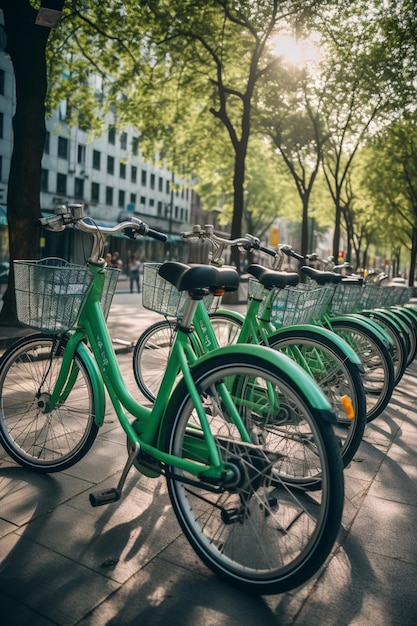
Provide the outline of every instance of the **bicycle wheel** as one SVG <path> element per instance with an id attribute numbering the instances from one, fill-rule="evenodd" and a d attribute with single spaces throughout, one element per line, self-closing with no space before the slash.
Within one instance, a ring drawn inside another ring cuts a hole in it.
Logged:
<path id="1" fill-rule="evenodd" d="M 238 355 L 216 355 L 191 368 L 220 457 L 230 468 L 234 468 L 236 479 L 233 485 L 216 486 L 173 467 L 167 468 L 166 478 L 173 509 L 185 535 L 195 551 L 209 568 L 232 583 L 260 594 L 281 593 L 301 585 L 316 573 L 327 557 L 337 537 L 343 506 L 343 470 L 332 428 L 320 410 L 312 409 L 303 387 L 314 384 L 305 373 L 283 356 L 279 355 L 284 367 L 273 366 L 270 359 L 260 358 L 247 351 Z M 204 449 L 202 432 L 192 399 L 182 379 L 174 392 L 170 405 L 170 422 L 166 424 L 166 450 L 175 456 L 199 459 L 199 451 Z M 225 384 L 229 390 L 239 391 L 233 401 L 253 439 L 251 445 L 242 441 L 221 398 L 221 389 Z M 318 476 L 320 480 L 319 488 L 309 492 L 310 483 L 316 488 Z M 271 401 L 271 388 L 276 394 Z"/>
<path id="2" fill-rule="evenodd" d="M 314 378 L 330 402 L 338 420 L 334 427 L 336 438 L 339 445 L 344 468 L 350 463 L 362 440 L 366 423 L 366 398 L 361 375 L 356 365 L 350 361 L 337 345 L 328 338 L 311 331 L 287 328 L 279 331 L 268 337 L 268 346 L 285 354 L 298 364 Z M 237 341 L 240 327 L 239 322 L 234 316 L 226 313 L 214 313 L 210 317 L 217 336 L 224 339 L 223 345 Z M 346 417 L 345 403 L 347 399 L 351 404 L 355 416 L 352 420 Z"/>
<path id="3" fill-rule="evenodd" d="M 139 337 L 135 345 L 133 353 L 133 371 L 136 382 L 140 390 L 145 397 L 152 402 L 154 402 L 160 386 L 163 377 L 171 350 L 176 323 L 166 320 L 162 320 L 148 327 Z"/>
<path id="4" fill-rule="evenodd" d="M 89 450 L 97 435 L 98 427 L 94 421 L 95 405 L 91 380 L 87 369 L 79 355 L 75 354 L 72 384 L 64 399 L 48 412 L 45 408 L 60 370 L 66 342 L 60 343 L 56 336 L 46 335 L 33 335 L 19 340 L 5 352 L 0 361 L 0 442 L 7 453 L 18 463 L 26 468 L 40 472 L 55 472 L 63 470 L 77 463 Z"/>
<path id="5" fill-rule="evenodd" d="M 383 329 L 389 336 L 393 346 L 393 354 L 392 358 L 394 367 L 394 382 L 396 386 L 399 383 L 406 369 L 409 350 L 409 345 L 408 336 L 400 329 L 399 324 L 394 321 L 387 312 L 379 310 L 367 310 L 361 311 L 361 315 L 370 318 L 383 328 Z"/>
<path id="6" fill-rule="evenodd" d="M 344 468 L 350 463 L 362 441 L 366 422 L 366 397 L 360 371 L 356 364 L 351 362 L 335 343 L 328 338 L 307 330 L 288 328 L 269 337 L 268 342 L 269 347 L 280 351 L 299 364 L 311 375 L 322 390 L 331 404 L 338 421 L 333 427 L 340 449 Z M 353 417 L 347 417 L 346 402 L 353 411 Z"/>
<path id="7" fill-rule="evenodd" d="M 154 402 L 160 386 L 170 353 L 176 327 L 176 323 L 168 320 L 162 320 L 153 324 L 142 333 L 136 342 L 133 353 L 133 371 L 136 382 L 143 395 L 150 401 Z M 242 325 L 232 315 L 222 314 L 212 314 L 210 316 L 215 333 L 221 346 L 228 345 L 236 342 Z M 202 352 L 200 344 L 194 333 L 189 337 L 197 354 Z M 223 323 L 226 318 L 228 323 Z"/>
<path id="8" fill-rule="evenodd" d="M 401 320 L 406 325 L 409 335 L 410 341 L 409 352 L 407 361 L 407 365 L 410 365 L 416 357 L 417 353 L 417 312 L 412 308 L 405 306 L 403 307 L 399 306 L 397 307 L 390 307 L 388 310 L 395 315 L 397 319 Z"/>
<path id="9" fill-rule="evenodd" d="M 381 339 L 372 330 L 360 324 L 353 318 L 331 319 L 331 328 L 338 334 L 354 349 L 363 364 L 365 371 L 362 378 L 366 396 L 366 403 L 367 423 L 371 422 L 383 412 L 390 400 L 395 386 L 394 377 L 394 368 L 390 352 Z"/>

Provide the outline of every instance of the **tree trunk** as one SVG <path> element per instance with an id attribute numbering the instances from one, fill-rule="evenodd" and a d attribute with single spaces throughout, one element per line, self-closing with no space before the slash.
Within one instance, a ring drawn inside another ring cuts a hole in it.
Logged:
<path id="1" fill-rule="evenodd" d="M 17 323 L 14 287 L 13 259 L 27 259 L 36 259 L 39 248 L 39 233 L 33 228 L 33 220 L 40 216 L 40 195 L 41 163 L 45 139 L 45 99 L 47 87 L 47 77 L 45 51 L 50 28 L 34 24 L 38 11 L 31 6 L 29 0 L 3 0 L 0 5 L 3 9 L 7 43 L 6 49 L 10 56 L 14 71 L 16 91 L 16 107 L 13 119 L 13 128 L 14 140 L 9 177 L 7 199 L 10 263 L 11 270 L 7 289 L 3 297 L 3 306 L 0 316 L 0 323 L 4 325 L 13 325 Z"/>
<path id="2" fill-rule="evenodd" d="M 246 151 L 241 142 L 235 154 L 235 166 L 233 182 L 234 190 L 234 204 L 231 228 L 231 239 L 242 237 L 243 206 L 244 204 L 244 193 L 245 163 Z M 240 250 L 235 246 L 231 248 L 231 260 L 233 265 L 240 271 Z"/>
<path id="3" fill-rule="evenodd" d="M 340 226 L 341 218 L 341 207 L 337 201 L 335 209 L 335 223 L 334 227 L 333 246 L 333 255 L 335 259 L 337 263 L 340 246 L 340 240 L 341 224 Z"/>

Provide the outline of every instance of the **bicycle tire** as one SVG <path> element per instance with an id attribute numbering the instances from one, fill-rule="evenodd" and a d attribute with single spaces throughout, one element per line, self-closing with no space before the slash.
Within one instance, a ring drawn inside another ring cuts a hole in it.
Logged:
<path id="1" fill-rule="evenodd" d="M 88 370 L 79 354 L 74 354 L 74 361 L 79 374 L 64 402 L 56 406 L 49 412 L 44 412 L 42 407 L 48 399 L 59 373 L 66 342 L 59 342 L 55 336 L 38 334 L 20 339 L 4 353 L 0 361 L 0 443 L 13 460 L 22 466 L 36 472 L 51 473 L 61 471 L 70 467 L 79 461 L 90 449 L 97 435 L 98 427 L 94 420 L 95 414 L 95 400 L 90 376 Z"/>
<path id="2" fill-rule="evenodd" d="M 149 401 L 154 402 L 160 386 L 163 374 L 165 370 L 171 350 L 176 323 L 168 320 L 162 320 L 151 325 L 138 337 L 133 351 L 132 360 L 133 371 L 136 383 L 140 391 Z"/>
<path id="3" fill-rule="evenodd" d="M 281 593 L 299 586 L 316 574 L 330 552 L 337 538 L 343 507 L 343 468 L 331 426 L 320 413 L 309 405 L 301 384 L 291 378 L 291 373 L 272 365 L 270 360 L 253 356 L 248 350 L 238 355 L 213 355 L 192 367 L 192 373 L 223 460 L 239 469 L 240 481 L 230 488 L 214 489 L 202 480 L 190 478 L 184 471 L 168 467 L 166 474 L 167 486 L 173 509 L 186 538 L 197 554 L 210 569 L 228 582 L 257 594 Z M 194 404 L 182 379 L 171 397 L 169 421 L 166 425 L 166 451 L 181 457 L 189 456 L 189 437 L 198 438 Z M 218 386 L 232 380 L 243 393 L 240 410 L 248 429 L 253 433 L 254 444 L 243 444 L 217 393 Z M 265 395 L 268 384 L 273 386 L 281 400 L 286 399 L 282 415 L 275 413 Z M 318 472 L 320 476 L 320 490 L 308 491 L 309 471 L 314 471 L 314 488 Z M 313 384 L 304 372 L 299 372 L 304 383 Z M 257 404 L 249 402 L 256 388 Z M 295 364 L 290 365 L 293 376 Z"/>
<path id="4" fill-rule="evenodd" d="M 333 427 L 342 457 L 343 466 L 347 467 L 352 460 L 362 441 L 366 424 L 366 397 L 360 371 L 357 365 L 349 360 L 346 356 L 329 338 L 317 335 L 312 331 L 289 328 L 268 337 L 268 345 L 273 349 L 282 352 L 295 360 L 302 358 L 309 372 L 329 400 L 337 419 L 337 423 Z M 355 415 L 351 418 L 347 417 L 344 403 L 348 397 Z"/>
<path id="5" fill-rule="evenodd" d="M 170 353 L 177 322 L 165 319 L 157 322 L 148 327 L 137 339 L 132 356 L 132 363 L 135 380 L 141 393 L 150 401 L 154 402 L 160 386 Z M 216 314 L 210 314 L 214 331 L 221 346 L 234 344 L 241 327 L 240 323 L 230 314 L 230 319 L 236 323 L 233 327 L 229 325 L 228 336 L 224 331 L 226 327 L 222 324 L 216 324 Z M 192 334 L 190 338 L 198 355 L 203 352 L 196 336 Z"/>
<path id="6" fill-rule="evenodd" d="M 388 310 L 396 315 L 397 319 L 399 319 L 406 324 L 410 334 L 410 350 L 407 363 L 409 365 L 413 362 L 417 355 L 417 313 L 414 308 L 410 307 L 402 306 L 398 306 L 396 307 L 390 307 Z"/>
<path id="7" fill-rule="evenodd" d="M 377 309 L 379 310 L 366 310 L 361 312 L 361 315 L 371 319 L 383 328 L 390 338 L 393 346 L 394 383 L 398 385 L 407 367 L 409 348 L 409 342 L 408 338 L 403 331 L 401 331 L 398 324 L 386 311 Z"/>
<path id="8" fill-rule="evenodd" d="M 382 413 L 390 401 L 395 385 L 394 368 L 390 352 L 383 342 L 372 330 L 359 323 L 353 318 L 330 319 L 332 330 L 340 335 L 355 351 L 361 360 L 365 370 L 362 376 L 366 396 L 367 412 L 367 423 L 371 422 Z"/>

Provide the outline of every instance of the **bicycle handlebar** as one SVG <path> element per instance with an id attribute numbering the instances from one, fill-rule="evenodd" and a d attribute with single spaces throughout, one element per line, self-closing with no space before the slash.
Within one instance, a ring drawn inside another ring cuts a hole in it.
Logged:
<path id="1" fill-rule="evenodd" d="M 108 236 L 119 234 L 123 234 L 134 240 L 140 236 L 148 236 L 165 243 L 167 239 L 167 235 L 151 228 L 143 221 L 133 216 L 111 227 L 97 225 L 92 218 L 84 215 L 83 210 L 83 206 L 78 204 L 70 204 L 67 206 L 61 206 L 56 209 L 53 215 L 40 218 L 35 221 L 35 225 L 44 227 L 48 230 L 58 232 L 65 230 L 68 226 L 75 225 L 82 231 L 90 234 L 95 238 L 90 260 L 96 262 L 100 258 L 104 239 Z"/>
<path id="2" fill-rule="evenodd" d="M 185 239 L 206 239 L 213 243 L 215 247 L 215 253 L 210 262 L 213 264 L 222 264 L 223 260 L 221 254 L 225 246 L 232 247 L 237 246 L 246 251 L 257 250 L 275 258 L 277 257 L 277 252 L 261 245 L 259 238 L 247 233 L 242 237 L 231 239 L 227 239 L 214 233 L 214 225 L 206 225 L 202 227 L 199 225 L 195 225 L 192 231 L 182 233 L 182 237 Z"/>

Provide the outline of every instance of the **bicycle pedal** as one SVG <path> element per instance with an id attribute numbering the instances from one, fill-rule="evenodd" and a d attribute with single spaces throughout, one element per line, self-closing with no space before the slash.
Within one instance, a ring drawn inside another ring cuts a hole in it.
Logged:
<path id="1" fill-rule="evenodd" d="M 120 490 L 116 488 L 112 488 L 107 490 L 93 494 L 89 495 L 90 504 L 94 507 L 100 506 L 115 502 L 119 500 L 121 496 Z"/>

